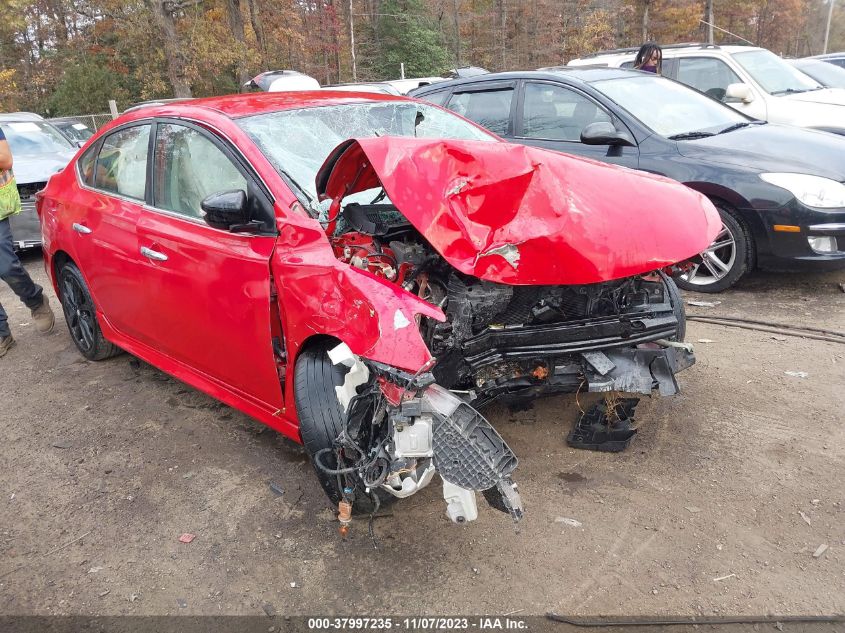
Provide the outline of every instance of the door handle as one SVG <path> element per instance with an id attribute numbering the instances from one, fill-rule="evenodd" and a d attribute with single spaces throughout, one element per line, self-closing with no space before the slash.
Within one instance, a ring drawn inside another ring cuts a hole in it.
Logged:
<path id="1" fill-rule="evenodd" d="M 167 261 L 168 257 L 166 254 L 158 252 L 146 247 L 140 247 L 140 253 L 144 256 L 152 260 L 159 261 Z"/>
<path id="2" fill-rule="evenodd" d="M 86 235 L 92 233 L 92 229 L 91 229 L 86 226 L 82 224 L 76 223 L 72 223 L 72 229 L 76 232 L 80 234 Z"/>

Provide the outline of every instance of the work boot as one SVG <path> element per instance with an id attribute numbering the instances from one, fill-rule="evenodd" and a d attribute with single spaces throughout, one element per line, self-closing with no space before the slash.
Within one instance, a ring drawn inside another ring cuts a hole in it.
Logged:
<path id="1" fill-rule="evenodd" d="M 40 333 L 48 333 L 53 329 L 55 322 L 55 316 L 52 310 L 49 306 L 48 298 L 44 295 L 42 303 L 39 307 L 31 310 L 31 314 L 36 328 Z"/>
<path id="2" fill-rule="evenodd" d="M 10 335 L 0 338 L 0 357 L 2 357 L 15 345 L 15 341 L 11 334 Z"/>

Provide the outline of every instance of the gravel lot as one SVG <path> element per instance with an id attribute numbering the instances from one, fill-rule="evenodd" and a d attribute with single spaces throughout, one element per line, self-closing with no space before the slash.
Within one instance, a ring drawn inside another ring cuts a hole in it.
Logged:
<path id="1" fill-rule="evenodd" d="M 448 523 L 438 484 L 395 506 L 392 514 L 374 522 L 380 550 L 374 550 L 365 522 L 355 522 L 350 540 L 343 542 L 302 448 L 240 414 L 126 355 L 101 363 L 87 363 L 76 351 L 60 318 L 54 333 L 40 337 L 29 322 L 29 314 L 3 283 L 0 296 L 19 343 L 1 362 L 0 614 L 238 614 L 405 613 L 634 614 L 822 614 L 845 613 L 845 345 L 690 322 L 687 339 L 696 344 L 698 363 L 680 376 L 683 392 L 675 398 L 643 400 L 638 410 L 640 433 L 624 454 L 606 454 L 568 449 L 564 439 L 578 411 L 573 397 L 549 398 L 528 412 L 488 411 L 488 416 L 521 458 L 515 477 L 528 509 L 517 531 L 506 516 L 481 505 L 479 521 L 460 528 Z M 726 294 L 694 298 L 721 301 L 716 307 L 689 307 L 690 314 L 739 316 L 845 331 L 845 273 L 807 275 L 757 274 Z M 29 255 L 25 265 L 41 284 L 47 284 L 40 257 Z M 189 545 L 177 540 L 186 531 L 197 535 Z M 577 520 L 579 528 L 555 520 L 559 516 Z M 818 559 L 812 556 L 822 543 L 829 547 Z M 786 375 L 787 371 L 808 372 L 805 378 Z"/>

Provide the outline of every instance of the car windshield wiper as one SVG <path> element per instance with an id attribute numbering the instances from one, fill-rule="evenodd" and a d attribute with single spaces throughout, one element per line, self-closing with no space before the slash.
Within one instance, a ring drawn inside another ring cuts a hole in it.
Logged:
<path id="1" fill-rule="evenodd" d="M 699 131 L 692 131 L 673 135 L 668 137 L 669 140 L 687 140 L 710 137 L 715 134 L 711 132 Z"/>
<path id="2" fill-rule="evenodd" d="M 813 88 L 806 88 L 800 89 L 788 88 L 781 90 L 771 92 L 772 95 L 793 94 L 801 93 L 818 90 L 824 88 L 821 86 Z"/>
<path id="3" fill-rule="evenodd" d="M 721 130 L 718 134 L 722 134 L 726 133 L 749 126 L 751 124 L 748 122 L 738 122 L 727 127 Z"/>
<path id="4" fill-rule="evenodd" d="M 316 218 L 320 211 L 315 199 L 284 169 L 278 168 L 279 172 L 290 188 L 295 190 L 295 194 L 299 193 L 300 202 L 306 201 L 305 206 L 311 213 Z"/>

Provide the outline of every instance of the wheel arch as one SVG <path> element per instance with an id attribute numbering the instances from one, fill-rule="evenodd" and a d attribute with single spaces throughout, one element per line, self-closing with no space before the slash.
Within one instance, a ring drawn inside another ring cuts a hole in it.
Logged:
<path id="1" fill-rule="evenodd" d="M 59 275 L 61 270 L 66 264 L 71 263 L 76 264 L 72 257 L 65 250 L 57 250 L 52 256 L 50 263 L 50 270 L 51 278 L 57 298 L 61 299 L 59 283 Z"/>
<path id="2" fill-rule="evenodd" d="M 746 230 L 750 239 L 747 240 L 749 249 L 749 269 L 756 268 L 757 252 L 761 250 L 768 250 L 768 235 L 765 227 L 759 215 L 753 208 L 749 200 L 733 189 L 716 183 L 691 181 L 683 183 L 692 189 L 702 193 L 716 205 L 721 203 L 725 211 L 731 214 Z"/>

